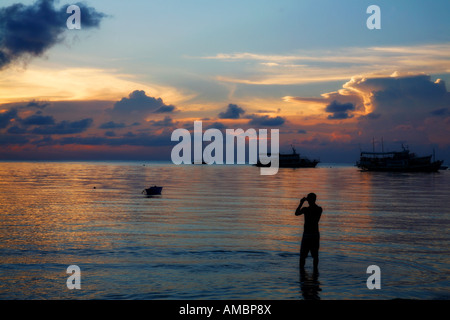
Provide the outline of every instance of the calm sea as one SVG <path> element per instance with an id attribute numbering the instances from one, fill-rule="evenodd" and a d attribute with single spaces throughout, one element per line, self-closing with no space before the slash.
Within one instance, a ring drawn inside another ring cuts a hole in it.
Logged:
<path id="1" fill-rule="evenodd" d="M 339 299 L 450 299 L 449 251 L 450 226 L 450 171 L 422 174 L 361 172 L 355 167 L 322 164 L 315 169 L 281 169 L 275 176 L 261 176 L 258 168 L 245 165 L 176 165 L 165 163 L 122 162 L 1 162 L 0 170 L 0 299 Z M 315 192 L 324 211 L 320 223 L 321 238 L 319 276 L 312 276 L 312 258 L 307 259 L 305 276 L 301 277 L 298 267 L 300 242 L 304 218 L 293 215 L 300 198 L 310 192 Z M 368 290 L 366 283 L 369 265 L 378 265 L 381 271 L 381 289 Z M 81 289 L 69 290 L 66 285 L 69 265 L 78 265 L 81 271 Z M 140 192 L 151 184 L 164 186 L 162 196 L 146 197 Z"/>

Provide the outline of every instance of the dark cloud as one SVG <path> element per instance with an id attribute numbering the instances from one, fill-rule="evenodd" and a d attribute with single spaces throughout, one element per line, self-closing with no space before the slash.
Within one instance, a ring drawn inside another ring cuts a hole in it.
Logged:
<path id="1" fill-rule="evenodd" d="M 43 109 L 49 105 L 49 103 L 45 102 L 41 102 L 41 103 L 34 101 L 32 101 L 28 103 L 25 107 L 27 108 L 34 107 L 39 109 Z"/>
<path id="2" fill-rule="evenodd" d="M 5 67 L 17 60 L 27 58 L 40 56 L 51 47 L 64 39 L 64 31 L 67 30 L 66 21 L 70 15 L 66 12 L 68 4 L 59 9 L 54 8 L 54 0 L 39 0 L 34 3 L 29 5 L 18 3 L 0 9 L 0 69 Z M 81 28 L 99 27 L 100 21 L 107 15 L 97 11 L 93 8 L 81 3 L 76 3 L 80 7 L 81 15 Z"/>
<path id="3" fill-rule="evenodd" d="M 326 112 L 336 113 L 339 112 L 346 112 L 350 110 L 354 110 L 354 105 L 351 103 L 340 103 L 335 100 L 333 102 L 326 106 Z"/>
<path id="4" fill-rule="evenodd" d="M 353 94 L 358 94 L 371 98 L 365 102 L 370 106 L 370 111 L 391 118 L 394 116 L 397 120 L 401 121 L 406 118 L 423 120 L 424 116 L 430 114 L 430 108 L 437 110 L 444 108 L 448 108 L 450 104 L 450 95 L 446 88 L 445 82 L 440 79 L 432 81 L 430 76 L 421 74 L 419 75 L 396 76 L 373 78 L 355 78 L 346 83 L 345 87 L 352 90 Z"/>
<path id="5" fill-rule="evenodd" d="M 353 115 L 349 115 L 349 111 L 355 110 L 355 106 L 351 103 L 341 103 L 335 100 L 326 106 L 325 111 L 332 114 L 328 116 L 328 119 L 347 119 L 353 117 Z"/>
<path id="6" fill-rule="evenodd" d="M 26 133 L 27 130 L 24 128 L 22 128 L 17 126 L 13 126 L 9 128 L 8 127 L 7 133 L 12 134 L 22 134 Z"/>
<path id="7" fill-rule="evenodd" d="M 437 109 L 430 112 L 431 115 L 434 116 L 443 116 L 450 115 L 450 110 L 447 108 L 439 108 L 441 109 Z"/>
<path id="8" fill-rule="evenodd" d="M 305 134 L 308 132 L 306 130 L 300 129 L 296 132 L 299 134 Z"/>
<path id="9" fill-rule="evenodd" d="M 84 132 L 86 130 L 90 127 L 93 121 L 91 118 L 88 118 L 77 121 L 73 121 L 73 122 L 65 120 L 60 122 L 53 125 L 38 126 L 31 131 L 31 133 L 36 134 L 48 135 L 55 134 L 72 134 Z"/>
<path id="10" fill-rule="evenodd" d="M 187 129 L 189 131 L 193 132 L 194 128 L 194 126 L 193 122 L 186 122 L 182 124 L 183 128 Z"/>
<path id="11" fill-rule="evenodd" d="M 4 146 L 13 145 L 23 145 L 29 142 L 29 139 L 23 135 L 13 134 L 0 134 L 0 145 Z"/>
<path id="12" fill-rule="evenodd" d="M 31 136 L 36 135 L 68 134 L 82 133 L 91 126 L 93 122 L 93 118 L 87 118 L 75 121 L 64 120 L 59 122 L 56 121 L 52 115 L 44 115 L 42 111 L 40 110 L 29 116 L 21 119 L 21 112 L 27 113 L 36 106 L 28 104 L 29 105 L 20 105 L 0 113 L 0 129 L 8 128 L 4 132 L 15 135 L 26 134 Z"/>
<path id="13" fill-rule="evenodd" d="M 374 99 L 379 103 L 387 102 L 391 103 L 396 100 L 401 100 L 408 99 L 412 101 L 431 100 L 438 100 L 445 96 L 447 92 L 444 81 L 440 80 L 435 82 L 430 81 L 430 76 L 424 75 L 414 75 L 416 76 L 395 77 L 373 78 L 367 80 L 367 85 L 377 89 L 374 90 Z"/>
<path id="14" fill-rule="evenodd" d="M 357 118 L 362 120 L 372 120 L 377 119 L 383 116 L 383 120 L 402 121 L 406 119 L 422 121 L 425 117 L 443 115 L 439 113 L 443 111 L 445 117 L 445 108 L 450 107 L 450 93 L 447 91 L 445 82 L 440 79 L 432 81 L 430 76 L 422 74 L 416 75 L 400 75 L 394 74 L 390 76 L 380 77 L 354 77 L 343 85 L 342 89 L 333 92 L 323 93 L 321 98 L 287 97 L 289 100 L 305 102 L 319 102 L 327 104 L 326 112 L 333 113 L 327 118 L 332 119 L 345 119 L 357 114 L 366 114 Z"/>
<path id="15" fill-rule="evenodd" d="M 5 128 L 9 125 L 11 120 L 17 118 L 17 110 L 15 109 L 11 109 L 7 111 L 0 113 L 0 128 Z"/>
<path id="16" fill-rule="evenodd" d="M 169 113 L 174 111 L 175 109 L 176 108 L 172 105 L 164 105 L 162 106 L 153 112 L 158 113 Z"/>
<path id="17" fill-rule="evenodd" d="M 261 126 L 280 126 L 284 124 L 286 120 L 285 119 L 285 118 L 279 116 L 275 117 L 270 117 L 267 115 L 261 116 L 253 114 L 246 117 L 251 120 L 249 122 L 250 125 Z"/>
<path id="18" fill-rule="evenodd" d="M 125 134 L 124 133 L 124 137 L 129 138 L 133 138 L 138 136 L 130 131 L 128 132 Z"/>
<path id="19" fill-rule="evenodd" d="M 123 146 L 127 145 L 136 146 L 170 146 L 175 143 L 171 141 L 170 134 L 155 135 L 147 134 L 139 134 L 139 135 L 129 132 L 129 133 L 121 136 L 115 137 L 104 137 L 100 136 L 86 137 L 65 137 L 58 139 L 50 139 L 46 140 L 46 145 L 67 145 L 71 144 L 82 145 L 88 145 L 97 146 L 101 145 L 110 146 Z"/>
<path id="20" fill-rule="evenodd" d="M 204 129 L 210 129 L 210 128 L 222 130 L 226 129 L 226 127 L 223 123 L 219 122 L 215 122 L 205 127 L 207 128 Z"/>
<path id="21" fill-rule="evenodd" d="M 82 28 L 98 28 L 100 25 L 101 20 L 108 16 L 104 13 L 98 12 L 95 8 L 87 6 L 86 5 L 86 4 L 82 2 L 78 2 L 74 4 L 76 5 L 80 8 L 81 14 L 81 22 Z M 67 6 L 63 6 L 59 11 L 60 12 L 65 13 L 64 20 L 65 21 L 67 20 L 68 16 L 70 16 L 67 12 Z"/>
<path id="22" fill-rule="evenodd" d="M 154 126 L 163 127 L 171 127 L 175 125 L 177 123 L 173 122 L 173 121 L 171 117 L 167 116 L 162 120 L 153 120 L 149 121 L 150 124 Z"/>
<path id="23" fill-rule="evenodd" d="M 113 109 L 110 111 L 112 115 L 122 117 L 137 117 L 139 118 L 147 116 L 152 113 L 169 113 L 175 111 L 175 106 L 170 105 L 166 105 L 161 98 L 157 98 L 151 97 L 146 95 L 145 91 L 141 90 L 136 90 L 129 94 L 127 98 L 125 97 L 115 103 Z"/>
<path id="24" fill-rule="evenodd" d="M 219 118 L 224 119 L 237 119 L 246 112 L 245 111 L 245 110 L 235 104 L 229 104 L 227 107 L 226 111 L 219 113 Z"/>
<path id="25" fill-rule="evenodd" d="M 450 105 L 450 94 L 447 90 L 444 81 L 439 79 L 433 81 L 430 76 L 421 74 L 417 75 L 383 77 L 377 78 L 353 79 L 347 85 L 355 92 L 365 96 L 368 109 L 371 113 L 359 118 L 358 125 L 359 130 L 358 138 L 370 141 L 373 136 L 379 135 L 381 129 L 385 141 L 394 141 L 405 140 L 409 143 L 414 143 L 415 148 L 432 144 L 448 145 L 448 126 L 445 122 L 449 115 L 447 111 Z"/>
<path id="26" fill-rule="evenodd" d="M 347 112 L 337 112 L 330 115 L 326 118 L 333 120 L 340 120 L 352 118 L 353 116 L 348 114 Z"/>
<path id="27" fill-rule="evenodd" d="M 123 123 L 117 123 L 113 121 L 109 121 L 109 122 L 104 123 L 99 126 L 100 129 L 113 129 L 124 128 L 127 126 Z"/>
<path id="28" fill-rule="evenodd" d="M 38 113 L 35 114 L 22 120 L 21 119 L 21 123 L 26 126 L 33 125 L 51 125 L 55 124 L 54 118 L 51 116 L 44 116 Z"/>
<path id="29" fill-rule="evenodd" d="M 372 112 L 370 113 L 369 113 L 365 115 L 359 117 L 359 119 L 365 119 L 372 120 L 379 119 L 381 116 L 381 114 Z"/>

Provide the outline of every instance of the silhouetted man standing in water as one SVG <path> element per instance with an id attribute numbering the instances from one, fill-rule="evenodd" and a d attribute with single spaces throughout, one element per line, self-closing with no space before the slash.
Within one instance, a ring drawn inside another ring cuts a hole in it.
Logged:
<path id="1" fill-rule="evenodd" d="M 304 230 L 301 244 L 300 255 L 300 270 L 304 272 L 305 260 L 310 251 L 313 259 L 314 272 L 318 272 L 319 253 L 320 237 L 319 228 L 318 224 L 322 213 L 322 208 L 316 205 L 316 195 L 313 193 L 309 193 L 306 198 L 302 198 L 298 207 L 295 212 L 296 216 L 304 214 Z M 302 207 L 305 201 L 308 201 L 309 207 Z"/>

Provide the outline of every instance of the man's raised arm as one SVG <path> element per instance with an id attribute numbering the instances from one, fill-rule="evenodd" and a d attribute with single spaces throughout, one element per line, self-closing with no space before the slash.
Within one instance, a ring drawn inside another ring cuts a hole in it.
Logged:
<path id="1" fill-rule="evenodd" d="M 302 214 L 303 213 L 302 210 L 301 211 L 303 205 L 306 200 L 306 198 L 302 198 L 298 207 L 295 212 L 296 217 L 297 216 Z"/>

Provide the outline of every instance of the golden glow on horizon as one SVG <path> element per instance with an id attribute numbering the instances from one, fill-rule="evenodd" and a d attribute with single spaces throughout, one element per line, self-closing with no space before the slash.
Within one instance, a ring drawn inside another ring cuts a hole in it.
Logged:
<path id="1" fill-rule="evenodd" d="M 14 68 L 10 68 L 2 71 L 2 76 L 0 79 L 0 103 L 2 104 L 35 100 L 50 101 L 101 100 L 109 100 L 116 101 L 128 96 L 133 90 L 144 90 L 149 96 L 162 98 L 166 104 L 176 104 L 194 97 L 194 95 L 184 95 L 175 88 L 158 85 L 152 85 L 139 82 L 136 76 L 119 73 L 113 69 L 85 68 L 48 68 L 30 65 L 26 69 L 18 70 Z"/>

